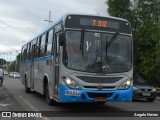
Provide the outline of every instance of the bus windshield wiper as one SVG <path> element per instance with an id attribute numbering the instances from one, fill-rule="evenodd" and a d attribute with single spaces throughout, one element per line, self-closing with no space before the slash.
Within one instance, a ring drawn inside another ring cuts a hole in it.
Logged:
<path id="1" fill-rule="evenodd" d="M 103 71 L 109 71 L 110 69 L 108 65 L 108 54 L 107 56 L 108 52 L 108 47 L 112 44 L 119 34 L 119 33 L 116 32 L 112 37 L 108 43 L 107 41 L 107 37 L 106 40 L 106 53 L 107 65 L 103 66 L 102 67 Z"/>
<path id="2" fill-rule="evenodd" d="M 107 48 L 112 44 L 119 34 L 119 33 L 116 32 L 112 37 L 110 41 L 107 43 L 107 40 L 106 43 L 107 47 L 106 45 Z"/>
<path id="3" fill-rule="evenodd" d="M 83 28 L 81 34 L 80 46 L 80 50 L 82 50 L 82 58 L 83 56 L 84 51 L 83 53 L 84 40 L 84 36 L 85 32 L 84 34 L 85 30 Z"/>
<path id="4" fill-rule="evenodd" d="M 112 37 L 108 43 L 106 39 L 106 57 L 107 59 L 108 47 L 112 44 L 119 34 L 119 33 L 116 32 Z"/>

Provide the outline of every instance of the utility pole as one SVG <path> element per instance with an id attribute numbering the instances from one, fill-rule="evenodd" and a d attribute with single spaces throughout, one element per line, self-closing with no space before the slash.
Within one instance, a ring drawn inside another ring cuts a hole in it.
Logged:
<path id="1" fill-rule="evenodd" d="M 9 61 L 8 57 L 9 53 L 7 51 L 7 62 L 6 60 L 7 70 L 8 68 L 8 59 Z"/>
<path id="2" fill-rule="evenodd" d="M 16 50 L 16 62 L 15 67 L 15 71 L 16 73 L 17 64 L 17 60 L 18 54 L 18 50 Z"/>
<path id="3" fill-rule="evenodd" d="M 11 55 L 12 51 L 8 52 L 10 53 L 10 64 L 8 65 L 11 65 Z"/>
<path id="4" fill-rule="evenodd" d="M 51 22 L 51 11 L 49 11 L 49 16 L 48 20 L 43 20 L 46 21 L 49 23 L 49 24 L 53 22 L 52 20 Z"/>
<path id="5" fill-rule="evenodd" d="M 3 71 L 4 69 L 4 58 L 5 60 L 4 56 L 5 58 L 5 53 L 1 53 L 3 54 Z"/>

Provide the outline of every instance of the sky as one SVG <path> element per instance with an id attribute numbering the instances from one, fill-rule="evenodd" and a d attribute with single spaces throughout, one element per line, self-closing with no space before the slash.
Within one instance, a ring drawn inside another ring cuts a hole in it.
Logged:
<path id="1" fill-rule="evenodd" d="M 102 15 L 103 16 L 108 16 L 107 11 L 107 6 L 105 3 L 106 0 L 0 0 L 0 58 L 3 58 L 7 60 L 7 61 L 14 60 L 17 53 L 16 50 L 19 52 L 23 44 L 24 44 L 31 39 L 30 38 L 40 31 L 49 24 L 47 23 L 49 22 L 43 21 L 48 19 L 49 15 L 49 11 L 51 11 L 51 20 L 53 21 L 57 19 L 66 13 L 74 13 Z M 14 51 L 11 54 L 11 60 L 9 56 L 8 56 L 10 51 Z M 7 54 L 1 54 L 3 53 L 9 53 Z"/>

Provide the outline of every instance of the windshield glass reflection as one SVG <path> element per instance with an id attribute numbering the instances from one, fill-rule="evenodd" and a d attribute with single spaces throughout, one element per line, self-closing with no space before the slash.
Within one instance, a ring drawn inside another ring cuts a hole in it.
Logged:
<path id="1" fill-rule="evenodd" d="M 131 61 L 132 63 L 131 56 L 131 38 L 130 36 L 118 35 L 113 39 L 112 39 L 115 34 L 100 33 L 92 32 L 84 32 L 83 34 L 84 38 L 83 43 L 81 39 L 82 33 L 81 31 L 67 31 L 66 34 L 66 46 L 64 54 L 64 62 L 65 66 L 71 69 L 82 71 L 98 73 L 113 73 L 126 72 L 130 70 L 132 66 Z"/>

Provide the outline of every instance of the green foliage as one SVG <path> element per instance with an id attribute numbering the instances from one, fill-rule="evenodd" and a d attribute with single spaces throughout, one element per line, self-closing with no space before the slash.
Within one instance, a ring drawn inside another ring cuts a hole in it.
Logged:
<path id="1" fill-rule="evenodd" d="M 130 2 L 130 0 L 108 0 L 107 5 L 108 3 L 109 8 L 108 9 L 108 13 L 109 11 L 110 15 L 118 17 L 125 18 L 127 17 L 130 11 L 130 9 L 129 9 L 131 5 Z"/>
<path id="2" fill-rule="evenodd" d="M 0 66 L 2 67 L 4 63 L 5 65 L 7 61 L 3 59 L 0 59 Z"/>
<path id="3" fill-rule="evenodd" d="M 20 58 L 20 54 L 16 56 L 16 60 L 12 62 L 11 63 L 6 61 L 6 60 L 1 58 L 0 61 L 0 67 L 8 71 L 9 72 L 14 72 L 12 71 L 19 72 L 19 66 Z"/>
<path id="4" fill-rule="evenodd" d="M 12 71 L 16 72 L 19 72 L 19 67 L 20 57 L 20 53 L 16 58 L 16 60 L 12 62 L 11 63 L 8 68 L 9 73 L 10 72 L 14 72 Z"/>
<path id="5" fill-rule="evenodd" d="M 127 19 L 131 24 L 132 25 L 133 37 L 134 42 L 137 42 L 139 46 L 139 57 L 134 62 L 134 71 L 139 73 L 143 75 L 148 82 L 154 85 L 160 85 L 160 0 L 132 0 L 134 1 L 126 0 L 109 0 L 106 2 L 108 5 L 108 11 L 111 16 L 113 16 Z"/>
<path id="6" fill-rule="evenodd" d="M 14 61 L 9 65 L 8 70 L 9 72 L 13 72 L 14 71 L 15 73 L 15 63 L 17 62 Z"/>

